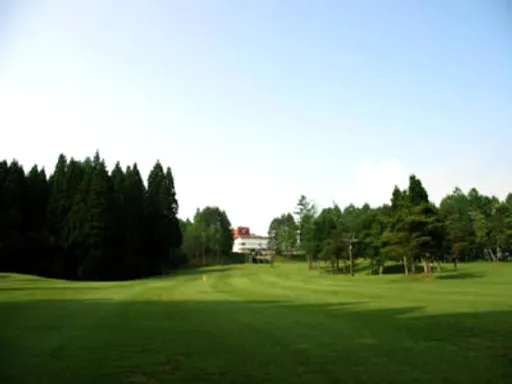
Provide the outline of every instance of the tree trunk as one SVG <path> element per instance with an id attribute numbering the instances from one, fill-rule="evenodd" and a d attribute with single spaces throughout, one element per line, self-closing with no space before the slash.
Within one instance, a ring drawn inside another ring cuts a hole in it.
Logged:
<path id="1" fill-rule="evenodd" d="M 383 274 L 384 265 L 382 264 L 380 265 L 379 266 L 379 271 L 378 269 L 379 276 L 382 276 Z"/>
<path id="2" fill-rule="evenodd" d="M 491 248 L 487 248 L 488 253 L 490 256 L 492 260 L 492 261 L 496 261 L 496 258 Z"/>
<path id="3" fill-rule="evenodd" d="M 352 251 L 352 245 L 350 245 L 349 248 L 350 267 L 350 272 L 351 276 L 354 276 L 354 263 Z"/>
<path id="4" fill-rule="evenodd" d="M 308 258 L 308 270 L 311 271 L 312 269 L 312 262 L 311 257 L 308 253 L 307 260 Z"/>
<path id="5" fill-rule="evenodd" d="M 411 258 L 411 273 L 414 274 L 416 273 L 416 262 L 414 258 Z"/>
<path id="6" fill-rule="evenodd" d="M 335 262 L 334 259 L 331 259 L 331 263 L 332 273 L 335 274 L 336 274 L 335 266 Z"/>
<path id="7" fill-rule="evenodd" d="M 405 275 L 408 275 L 409 271 L 408 270 L 408 265 L 407 256 L 403 256 L 403 260 L 404 270 Z"/>
<path id="8" fill-rule="evenodd" d="M 343 273 L 346 273 L 347 271 L 347 260 L 345 256 L 344 258 L 343 269 Z"/>

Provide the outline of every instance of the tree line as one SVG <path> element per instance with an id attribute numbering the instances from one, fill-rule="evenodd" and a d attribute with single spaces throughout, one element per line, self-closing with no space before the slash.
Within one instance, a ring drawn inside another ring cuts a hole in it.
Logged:
<path id="1" fill-rule="evenodd" d="M 161 274 L 186 265 L 197 266 L 234 262 L 232 227 L 226 212 L 219 207 L 209 206 L 197 210 L 192 219 L 180 220 L 178 216 L 179 205 L 171 167 L 164 168 L 158 160 L 144 183 L 136 163 L 123 169 L 118 161 L 110 172 L 97 151 L 93 157 L 79 161 L 61 154 L 51 176 L 35 164 L 27 174 L 16 160 L 0 162 L 0 271 L 25 273 L 51 277 L 84 280 L 121 280 Z M 421 270 L 429 272 L 432 265 L 448 261 L 479 260 L 499 261 L 510 258 L 512 243 L 512 193 L 503 200 L 481 194 L 474 188 L 464 194 L 458 187 L 437 206 L 429 200 L 428 194 L 418 177 L 411 175 L 406 190 L 395 187 L 389 203 L 376 207 L 350 205 L 342 209 L 336 204 L 321 210 L 305 196 L 301 196 L 294 212 L 285 213 L 273 219 L 269 226 L 269 248 L 277 254 L 288 256 L 295 254 L 305 255 L 310 269 L 319 268 L 321 261 L 327 262 L 332 272 L 354 274 L 357 260 L 366 258 L 372 274 L 382 273 L 386 265 L 401 263 L 406 274 Z"/>
<path id="2" fill-rule="evenodd" d="M 171 167 L 165 168 L 157 161 L 144 183 L 136 163 L 123 169 L 118 161 L 110 172 L 97 151 L 93 157 L 80 161 L 61 154 L 58 158 L 54 171 L 49 178 L 44 170 L 34 165 L 27 174 L 17 160 L 0 162 L 0 271 L 15 272 L 60 278 L 84 280 L 121 280 L 156 275 L 181 266 L 190 261 L 201 264 L 223 261 L 232 248 L 231 227 L 226 214 L 217 207 L 208 207 L 196 213 L 194 220 L 181 221 L 178 217 L 179 206 Z"/>
<path id="3" fill-rule="evenodd" d="M 474 187 L 467 194 L 457 188 L 440 202 L 439 207 L 430 201 L 426 190 L 416 175 L 410 175 L 408 188 L 402 190 L 395 186 L 389 203 L 377 207 L 349 205 L 343 209 L 336 205 L 319 210 L 314 203 L 304 196 L 300 198 L 295 212 L 282 214 L 271 221 L 268 232 L 270 246 L 278 254 L 298 253 L 306 255 L 310 269 L 318 267 L 320 261 L 328 262 L 333 273 L 354 273 L 355 259 L 369 260 L 370 274 L 381 274 L 387 263 L 396 262 L 402 264 L 404 273 L 416 273 L 419 269 L 430 274 L 433 267 L 441 268 L 441 263 L 478 260 L 496 261 L 510 259 L 512 252 L 512 192 L 503 201 L 494 196 L 481 195 Z"/>

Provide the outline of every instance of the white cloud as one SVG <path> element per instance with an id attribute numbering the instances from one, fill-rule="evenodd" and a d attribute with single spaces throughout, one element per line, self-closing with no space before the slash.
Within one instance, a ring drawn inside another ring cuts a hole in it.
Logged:
<path id="1" fill-rule="evenodd" d="M 482 158 L 474 157 L 462 157 L 455 161 L 448 162 L 427 168 L 424 172 L 417 174 L 424 184 L 432 201 L 439 203 L 443 197 L 452 192 L 455 187 L 459 187 L 462 191 L 467 192 L 474 187 L 480 191 L 480 193 L 488 195 L 494 195 L 503 200 L 509 192 L 512 192 L 512 175 L 504 169 L 495 166 L 491 168 Z"/>
<path id="2" fill-rule="evenodd" d="M 504 171 L 488 169 L 481 159 L 462 159 L 455 161 L 426 165 L 420 169 L 414 169 L 394 157 L 380 161 L 368 160 L 357 165 L 348 175 L 338 174 L 336 185 L 311 185 L 308 191 L 307 197 L 317 202 L 320 209 L 331 205 L 333 200 L 343 208 L 351 203 L 358 206 L 368 203 L 372 206 L 378 206 L 389 202 L 395 185 L 402 189 L 407 188 L 410 174 L 414 173 L 421 181 L 429 194 L 429 198 L 437 204 L 458 185 L 465 192 L 475 186 L 482 194 L 495 195 L 502 199 L 512 190 L 512 178 Z M 280 182 L 276 178 L 269 184 L 250 188 L 250 181 L 243 179 L 240 184 L 248 186 L 240 189 L 239 197 L 235 198 L 230 192 L 219 191 L 218 200 L 227 210 L 234 225 L 249 225 L 254 232 L 265 233 L 272 218 L 284 212 L 292 212 L 302 191 L 296 185 L 290 184 L 290 180 Z"/>
<path id="3" fill-rule="evenodd" d="M 504 199 L 508 193 L 512 191 L 512 176 L 505 171 L 495 168 L 489 168 L 480 158 L 462 158 L 456 161 L 447 161 L 443 163 L 425 165 L 422 169 L 415 170 L 396 159 L 389 159 L 381 161 L 365 161 L 356 167 L 352 177 L 341 182 L 345 189 L 338 196 L 336 200 L 340 205 L 345 206 L 352 203 L 358 206 L 368 203 L 373 207 L 390 201 L 393 188 L 396 184 L 402 189 L 407 187 L 409 176 L 414 173 L 422 182 L 428 193 L 431 200 L 438 205 L 442 198 L 449 194 L 458 186 L 465 192 L 474 187 L 484 194 L 491 195 Z"/>
<path id="4" fill-rule="evenodd" d="M 347 205 L 351 203 L 358 206 L 368 203 L 372 206 L 380 205 L 390 200 L 392 191 L 395 185 L 399 185 L 400 188 L 404 188 L 407 184 L 409 175 L 409 171 L 401 162 L 396 159 L 390 159 L 379 162 L 373 161 L 365 161 L 355 168 L 352 178 L 342 182 L 346 191 L 341 194 L 342 198 L 337 202 L 341 205 Z"/>

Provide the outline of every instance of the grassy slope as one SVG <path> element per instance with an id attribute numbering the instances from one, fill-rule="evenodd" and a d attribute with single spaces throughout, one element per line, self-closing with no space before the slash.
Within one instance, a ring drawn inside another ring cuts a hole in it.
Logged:
<path id="1" fill-rule="evenodd" d="M 446 272 L 441 279 L 430 281 L 413 281 L 400 276 L 369 277 L 325 276 L 307 272 L 305 264 L 254 265 L 206 269 L 207 281 L 201 281 L 202 271 L 188 271 L 177 276 L 121 283 L 73 283 L 22 276 L 0 275 L 0 382 L 97 383 L 331 383 L 338 382 L 361 383 L 509 383 L 512 372 L 512 265 L 463 264 L 458 273 Z"/>

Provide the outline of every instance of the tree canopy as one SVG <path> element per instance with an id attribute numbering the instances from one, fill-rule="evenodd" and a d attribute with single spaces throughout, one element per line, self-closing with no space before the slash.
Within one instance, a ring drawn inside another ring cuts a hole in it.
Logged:
<path id="1" fill-rule="evenodd" d="M 179 218 L 178 194 L 171 169 L 157 161 L 144 182 L 136 163 L 123 168 L 119 162 L 109 171 L 98 151 L 93 156 L 80 161 L 61 153 L 51 174 L 35 165 L 27 173 L 17 160 L 0 162 L 0 270 L 71 279 L 91 280 L 110 280 L 129 279 L 160 274 L 185 265 L 200 266 L 231 262 L 233 244 L 232 225 L 225 210 L 214 205 L 197 209 L 195 216 L 184 220 Z M 466 193 L 457 187 L 437 205 L 430 201 L 428 193 L 418 177 L 411 174 L 407 188 L 402 190 L 396 186 L 391 193 L 389 202 L 377 207 L 349 205 L 343 208 L 336 204 L 321 209 L 308 197 L 301 195 L 293 212 L 284 212 L 271 220 L 268 229 L 269 249 L 280 255 L 304 257 L 310 269 L 318 268 L 323 260 L 334 273 L 354 274 L 356 261 L 365 259 L 371 273 L 380 274 L 387 263 L 400 263 L 404 273 L 415 273 L 422 264 L 424 271 L 430 271 L 430 266 L 448 261 L 467 261 L 480 259 L 494 261 L 510 259 L 512 244 L 512 192 L 504 200 L 482 194 L 474 187 Z"/>
<path id="2" fill-rule="evenodd" d="M 182 234 L 178 218 L 178 205 L 171 168 L 164 170 L 158 161 L 148 176 L 147 189 L 135 164 L 124 169 L 117 163 L 110 173 L 97 151 L 93 157 L 80 161 L 60 155 L 53 173 L 48 180 L 44 170 L 34 166 L 26 176 L 21 164 L 14 160 L 9 164 L 5 161 L 0 164 L 0 270 L 37 274 L 70 279 L 109 280 L 135 278 L 157 274 L 176 264 L 176 260 L 182 241 Z"/>
<path id="3" fill-rule="evenodd" d="M 316 259 L 329 262 L 333 273 L 353 273 L 353 260 L 359 258 L 368 259 L 371 273 L 381 273 L 386 262 L 393 261 L 402 264 L 404 273 L 416 273 L 418 264 L 423 264 L 423 271 L 430 271 L 430 265 L 453 260 L 502 260 L 511 256 L 512 249 L 512 193 L 503 200 L 483 195 L 474 187 L 466 194 L 458 188 L 444 198 L 438 206 L 429 200 L 428 193 L 419 178 L 411 174 L 407 189 L 402 190 L 395 185 L 389 202 L 375 208 L 366 204 L 359 208 L 351 204 L 342 209 L 336 204 L 318 211 L 308 198 L 301 196 L 294 213 L 298 223 L 297 233 L 300 240 L 296 247 L 286 250 L 306 257 L 311 270 Z M 273 219 L 269 228 L 272 244 L 277 244 L 272 236 L 287 230 L 283 218 L 292 215 L 284 213 L 279 217 Z M 275 247 L 276 252 L 282 252 L 280 247 Z"/>

